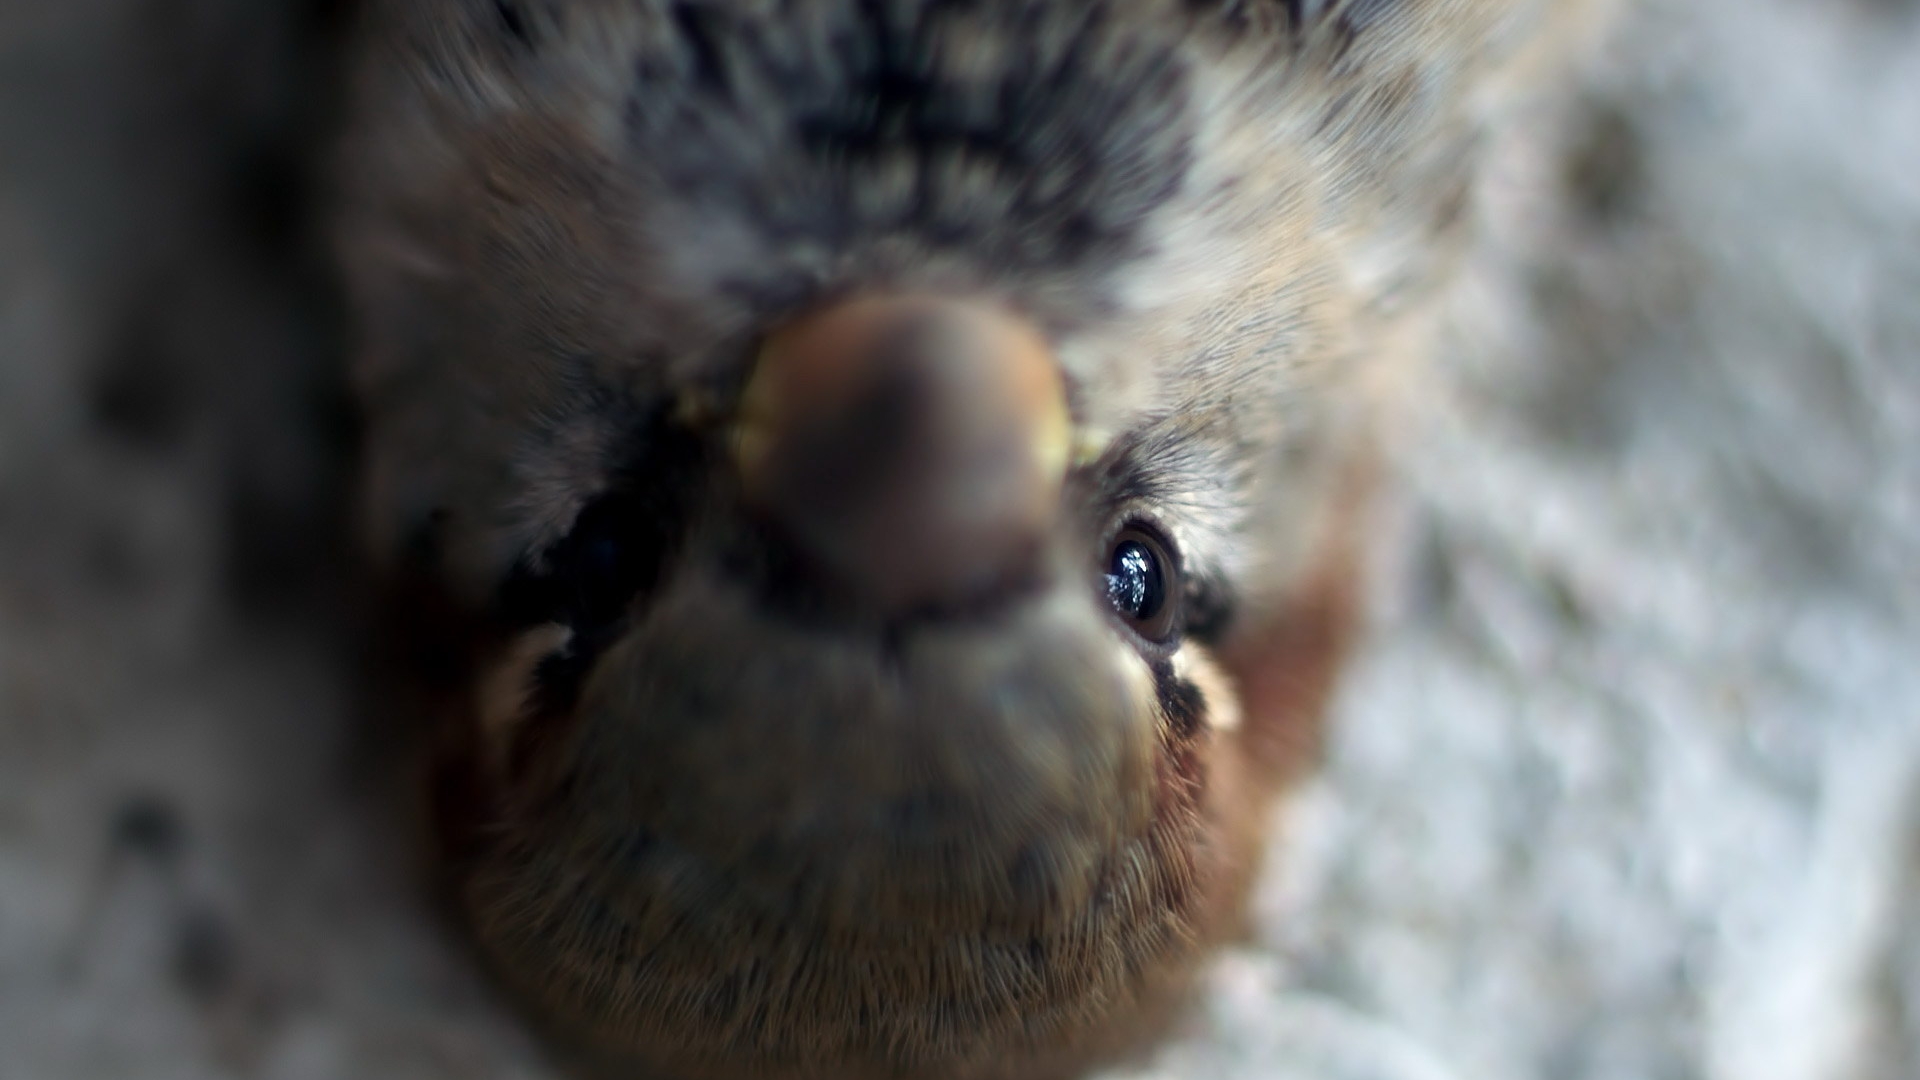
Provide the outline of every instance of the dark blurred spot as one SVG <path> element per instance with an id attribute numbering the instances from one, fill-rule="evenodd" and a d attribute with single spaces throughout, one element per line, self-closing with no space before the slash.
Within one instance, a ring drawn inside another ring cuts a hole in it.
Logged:
<path id="1" fill-rule="evenodd" d="M 1638 214 L 1643 208 L 1648 180 L 1645 149 L 1630 117 L 1614 103 L 1599 103 L 1585 117 L 1580 135 L 1567 156 L 1563 176 L 1574 207 L 1592 226 L 1617 227 Z"/>
<path id="2" fill-rule="evenodd" d="M 1022 846 L 1007 867 L 1007 883 L 1018 909 L 1037 920 L 1043 920 L 1057 909 L 1061 901 L 1055 869 L 1046 849 L 1029 844 Z M 1029 957 L 1037 964 L 1044 958 L 1044 950 L 1041 941 L 1035 937 L 1028 942 Z"/>
<path id="3" fill-rule="evenodd" d="M 236 944 L 224 918 L 204 907 L 194 906 L 182 913 L 175 927 L 171 961 L 171 974 L 182 991 L 201 1006 L 212 1006 L 227 994 L 234 983 L 237 966 Z"/>
<path id="4" fill-rule="evenodd" d="M 1405 0 L 1351 0 L 1340 8 L 1337 18 L 1341 31 L 1350 36 L 1356 36 L 1369 30 L 1390 15 L 1395 8 L 1403 5 Z M 1293 7 L 1323 10 L 1335 6 L 1325 0 L 1292 0 Z"/>
<path id="5" fill-rule="evenodd" d="M 256 140 L 238 146 L 227 177 L 231 196 L 228 202 L 235 226 L 256 242 L 270 249 L 279 249 L 297 240 L 306 224 L 309 179 L 299 152 L 280 141 Z"/>
<path id="6" fill-rule="evenodd" d="M 1551 363 L 1539 364 L 1513 396 L 1524 405 L 1524 415 L 1549 448 L 1576 456 L 1603 456 L 1618 453 L 1633 432 L 1634 415 L 1649 369 L 1637 354 L 1619 344 L 1619 337 L 1631 328 L 1602 302 L 1572 264 L 1548 263 L 1537 267 L 1527 284 L 1528 298 L 1544 325 L 1587 328 L 1586 334 L 1565 333 L 1555 344 L 1558 350 Z"/>
<path id="7" fill-rule="evenodd" d="M 1819 489 L 1802 489 L 1786 481 L 1777 470 L 1761 468 L 1729 469 L 1721 481 L 1730 504 L 1742 507 L 1743 537 L 1769 576 L 1781 582 L 1793 581 L 1808 592 L 1869 590 L 1876 587 L 1861 579 L 1863 561 L 1853 519 L 1846 513 L 1838 512 L 1828 493 Z"/>
<path id="8" fill-rule="evenodd" d="M 1207 575 L 1194 575 L 1187 578 L 1187 594 L 1182 604 L 1182 635 L 1204 645 L 1214 645 L 1223 640 L 1234 621 L 1236 606 L 1231 587 L 1218 577 Z"/>
<path id="9" fill-rule="evenodd" d="M 1334 0 L 1300 0 L 1303 21 L 1311 21 L 1336 8 L 1329 16 L 1338 53 L 1343 54 L 1392 12 L 1394 8 L 1403 4 L 1405 0 L 1353 0 L 1343 5 Z"/>
<path id="10" fill-rule="evenodd" d="M 402 543 L 402 558 L 409 568 L 430 575 L 440 567 L 445 546 L 450 513 L 446 507 L 436 507 L 425 514 L 407 533 Z"/>
<path id="11" fill-rule="evenodd" d="M 1208 705 L 1204 695 L 1196 684 L 1178 677 L 1170 660 L 1155 660 L 1151 666 L 1157 696 L 1170 729 L 1177 738 L 1190 738 L 1201 729 L 1207 718 Z"/>
<path id="12" fill-rule="evenodd" d="M 263 608 L 288 595 L 291 586 L 302 576 L 303 551 L 310 539 L 307 516 L 254 485 L 240 484 L 231 488 L 226 506 L 232 534 L 237 539 L 227 568 L 234 591 L 252 607 Z"/>
<path id="13" fill-rule="evenodd" d="M 1468 226 L 1473 202 L 1475 175 L 1469 167 L 1451 169 L 1445 178 L 1434 182 L 1441 193 L 1435 202 L 1430 228 L 1436 242 Z M 1465 167 L 1467 159 L 1463 153 L 1459 164 Z"/>
<path id="14" fill-rule="evenodd" d="M 728 539 L 721 548 L 722 568 L 727 575 L 749 587 L 768 614 L 812 626 L 855 624 L 864 626 L 852 604 L 835 589 L 831 574 L 772 522 L 758 520 Z"/>
<path id="15" fill-rule="evenodd" d="M 895 842 L 910 845 L 923 842 L 942 840 L 968 816 L 968 803 L 945 790 L 919 790 L 910 795 L 892 800 L 886 807 L 886 822 Z"/>
<path id="16" fill-rule="evenodd" d="M 189 400 L 185 367 L 167 341 L 164 323 L 150 310 L 142 310 L 122 322 L 94 373 L 89 395 L 92 418 L 98 426 L 138 449 L 153 452 L 176 446 L 188 426 Z"/>
<path id="17" fill-rule="evenodd" d="M 541 720 L 563 717 L 571 714 L 578 702 L 579 695 L 605 641 L 574 639 L 567 648 L 549 655 L 536 666 L 533 676 L 534 685 L 531 697 L 531 715 L 521 729 L 522 741 L 531 736 L 534 730 L 542 726 Z"/>
<path id="18" fill-rule="evenodd" d="M 563 928 L 600 948 L 617 953 L 626 951 L 635 934 L 631 921 L 607 901 L 603 895 L 591 887 L 582 885 L 575 888 L 567 900 L 547 916 L 548 923 L 556 929 Z"/>
<path id="19" fill-rule="evenodd" d="M 341 32 L 350 25 L 352 19 L 360 7 L 358 0 L 308 0 L 307 15 L 309 25 L 320 31 L 324 39 Z"/>
<path id="20" fill-rule="evenodd" d="M 1280 29 L 1298 30 L 1327 6 L 1327 0 L 1186 0 L 1186 7 L 1195 13 L 1215 17 L 1237 32 L 1251 33 Z"/>
<path id="21" fill-rule="evenodd" d="M 701 1004 L 702 1017 L 709 1023 L 723 1025 L 735 1020 L 744 996 L 743 988 L 749 973 L 736 968 L 729 971 L 710 987 Z"/>
<path id="22" fill-rule="evenodd" d="M 88 542 L 86 565 L 93 582 L 107 592 L 125 594 L 138 592 L 153 579 L 151 569 L 141 557 L 137 544 L 126 528 L 117 524 L 99 529 Z"/>
<path id="23" fill-rule="evenodd" d="M 1543 576 L 1541 584 L 1554 616 L 1570 629 L 1583 630 L 1592 626 L 1594 620 L 1584 601 L 1570 582 L 1557 573 L 1550 573 Z"/>
<path id="24" fill-rule="evenodd" d="M 532 50 L 537 44 L 526 18 L 519 5 L 509 0 L 496 0 L 494 7 L 496 18 L 501 30 L 521 49 Z"/>
<path id="25" fill-rule="evenodd" d="M 1900 19 L 1908 18 L 1920 12 L 1920 0 L 1852 0 L 1856 8 L 1872 16 Z"/>
<path id="26" fill-rule="evenodd" d="M 147 858 L 158 864 L 170 864 L 177 860 L 184 846 L 184 827 L 173 805 L 163 797 L 152 793 L 136 793 L 124 797 L 114 812 L 110 829 L 111 844 L 116 849 Z"/>
<path id="27" fill-rule="evenodd" d="M 444 509 L 435 509 L 408 533 L 396 571 L 388 577 L 378 598 L 379 617 L 372 620 L 374 632 L 366 643 L 373 661 L 436 693 L 451 692 L 465 686 L 471 674 L 468 650 L 473 643 L 475 627 L 471 612 L 447 593 L 439 576 L 449 517 Z"/>
<path id="28" fill-rule="evenodd" d="M 331 605 L 338 600 L 341 553 L 350 545 L 345 507 L 350 446 L 355 437 L 353 409 L 337 371 L 309 369 L 289 373 L 280 399 L 253 403 L 272 414 L 241 420 L 232 436 L 238 442 L 224 502 L 231 548 L 225 568 L 232 595 L 248 613 L 274 615 L 312 610 L 312 600 Z"/>
<path id="29" fill-rule="evenodd" d="M 637 867 L 653 858 L 659 847 L 658 839 L 655 833 L 646 828 L 632 828 L 619 844 L 619 859 L 629 867 Z"/>
<path id="30" fill-rule="evenodd" d="M 1430 522 L 1421 530 L 1414 554 L 1411 587 L 1411 606 L 1419 613 L 1431 616 L 1447 611 L 1456 601 L 1459 590 L 1458 572 L 1452 550 L 1438 526 Z"/>
<path id="31" fill-rule="evenodd" d="M 701 88 L 724 97 L 729 93 L 727 59 L 718 42 L 725 29 L 716 24 L 725 17 L 724 5 L 680 3 L 671 8 L 673 20 L 691 55 L 694 78 Z"/>
<path id="32" fill-rule="evenodd" d="M 453 740 L 446 740 L 422 772 L 427 799 L 425 807 L 435 840 L 445 857 L 455 865 L 470 863 L 495 844 L 499 838 L 496 832 L 485 827 L 496 812 L 491 787 L 482 779 L 485 769 L 480 758 L 480 748 L 470 743 L 456 745 Z M 394 727 L 402 730 L 411 717 L 401 717 Z"/>

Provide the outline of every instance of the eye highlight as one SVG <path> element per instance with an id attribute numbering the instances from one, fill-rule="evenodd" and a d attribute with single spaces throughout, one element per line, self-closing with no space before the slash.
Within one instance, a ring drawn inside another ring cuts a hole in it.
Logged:
<path id="1" fill-rule="evenodd" d="M 1178 630 L 1181 589 L 1178 577 L 1178 565 L 1170 552 L 1170 545 L 1155 532 L 1141 525 L 1128 525 L 1114 538 L 1108 552 L 1104 574 L 1104 587 L 1108 601 L 1118 615 L 1140 636 L 1155 644 L 1167 644 Z"/>

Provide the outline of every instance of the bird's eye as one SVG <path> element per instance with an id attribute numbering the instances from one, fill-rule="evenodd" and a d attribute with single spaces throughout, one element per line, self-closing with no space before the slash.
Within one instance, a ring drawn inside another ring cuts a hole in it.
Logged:
<path id="1" fill-rule="evenodd" d="M 637 519 L 636 508 L 624 500 L 610 499 L 591 504 L 581 513 L 572 533 L 554 557 L 564 583 L 566 604 L 575 621 L 593 625 L 612 621 L 644 586 L 654 569 L 641 551 L 643 532 Z"/>
<path id="2" fill-rule="evenodd" d="M 1108 601 L 1117 613 L 1141 636 L 1151 642 L 1163 644 L 1172 640 L 1178 628 L 1178 611 L 1181 592 L 1177 579 L 1178 567 L 1170 552 L 1170 544 L 1144 526 L 1132 525 L 1122 530 L 1112 542 L 1105 572 L 1105 588 Z"/>
<path id="3" fill-rule="evenodd" d="M 617 622 L 636 597 L 651 588 L 660 572 L 666 548 L 658 528 L 653 526 L 645 501 L 616 494 L 594 501 L 581 512 L 569 535 L 545 552 L 540 570 L 523 567 L 507 584 L 501 600 L 509 621 L 522 624 L 557 621 L 585 634 Z"/>
<path id="4" fill-rule="evenodd" d="M 684 539 L 706 469 L 706 444 L 698 434 L 658 416 L 635 427 L 636 454 L 608 478 L 608 485 L 580 509 L 567 534 L 544 549 L 526 553 L 512 569 L 496 598 L 497 612 L 511 626 L 560 623 L 575 631 L 574 650 L 580 652 L 587 638 L 600 639 L 620 630 L 630 612 L 646 603 L 664 579 Z"/>

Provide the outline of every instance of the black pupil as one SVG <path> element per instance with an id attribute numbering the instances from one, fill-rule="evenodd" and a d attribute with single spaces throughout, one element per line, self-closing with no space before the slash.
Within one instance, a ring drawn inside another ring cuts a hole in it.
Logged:
<path id="1" fill-rule="evenodd" d="M 658 551 L 661 547 L 646 516 L 647 506 L 639 500 L 614 496 L 595 501 L 582 511 L 571 533 L 546 553 L 546 569 L 537 573 L 522 567 L 507 583 L 501 599 L 508 621 L 522 625 L 548 621 L 560 622 L 585 633 L 617 622 L 636 595 L 652 585 L 661 561 Z"/>
<path id="2" fill-rule="evenodd" d="M 1150 548 L 1138 541 L 1128 540 L 1115 547 L 1106 579 L 1109 600 L 1118 611 L 1132 619 L 1144 621 L 1153 618 L 1165 603 L 1164 579 L 1159 561 Z"/>

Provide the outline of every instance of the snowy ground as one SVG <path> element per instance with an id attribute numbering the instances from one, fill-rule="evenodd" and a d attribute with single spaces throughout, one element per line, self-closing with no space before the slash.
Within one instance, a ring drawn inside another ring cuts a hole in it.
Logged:
<path id="1" fill-rule="evenodd" d="M 1372 641 L 1346 692 L 1328 770 L 1286 810 L 1292 843 L 1262 895 L 1260 941 L 1223 961 L 1195 1032 L 1142 1077 L 1241 1080 L 1907 1080 L 1920 1075 L 1920 200 L 1920 5 L 1902 0 L 1647 0 L 1581 108 L 1515 134 L 1488 205 L 1499 227 L 1480 253 L 1444 363 L 1422 387 Z M 28 1080 L 203 1077 L 546 1077 L 535 1054 L 418 907 L 367 781 L 338 625 L 339 570 L 323 558 L 333 417 L 313 408 L 325 315 L 302 268 L 274 252 L 284 128 L 290 84 L 276 5 L 167 2 L 12 3 L 0 15 L 0 1077 Z"/>

